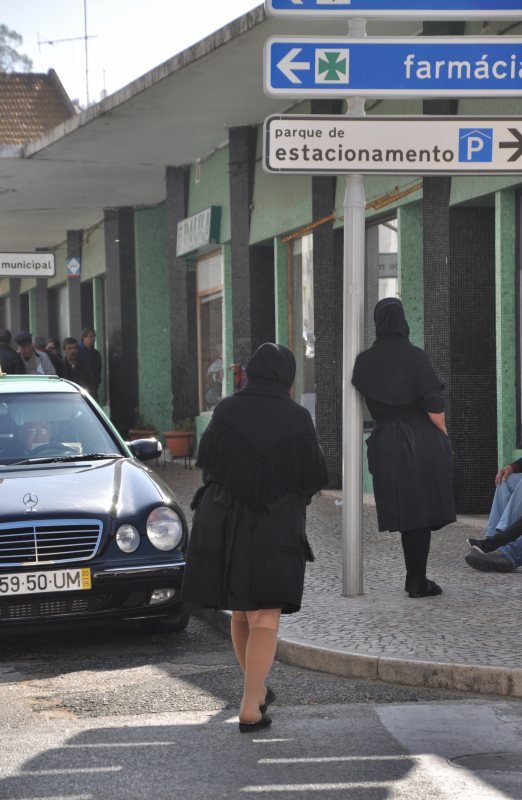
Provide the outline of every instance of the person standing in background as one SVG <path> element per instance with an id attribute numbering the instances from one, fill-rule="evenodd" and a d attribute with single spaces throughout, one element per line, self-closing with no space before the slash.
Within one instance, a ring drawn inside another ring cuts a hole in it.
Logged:
<path id="1" fill-rule="evenodd" d="M 11 332 L 7 329 L 2 329 L 0 332 L 0 369 L 6 374 L 25 374 L 25 364 L 18 352 L 14 349 L 13 345 Z"/>
<path id="2" fill-rule="evenodd" d="M 358 355 L 353 370 L 352 383 L 364 397 L 369 411 L 376 424 L 367 442 L 368 467 L 372 475 L 379 531 L 400 531 L 406 569 L 405 589 L 412 599 L 442 594 L 441 586 L 425 577 L 432 532 L 456 520 L 450 473 L 452 450 L 445 424 L 443 386 L 435 374 L 424 351 L 410 343 L 408 326 L 400 300 L 386 297 L 376 305 L 374 313 L 376 340 L 371 348 Z"/>
<path id="3" fill-rule="evenodd" d="M 78 359 L 88 364 L 93 376 L 93 387 L 91 393 L 94 399 L 98 400 L 98 392 L 102 377 L 102 360 L 101 355 L 95 347 L 96 331 L 90 327 L 86 327 L 82 330 L 81 339 L 78 350 Z"/>
<path id="4" fill-rule="evenodd" d="M 49 358 L 45 352 L 39 352 L 34 349 L 32 334 L 28 331 L 23 331 L 15 335 L 14 339 L 25 366 L 25 370 L 27 374 L 38 374 L 55 375 L 56 371 Z"/>
<path id="5" fill-rule="evenodd" d="M 52 337 L 45 343 L 45 350 L 55 368 L 56 373 L 59 377 L 63 377 L 63 360 L 60 349 L 60 341 L 56 338 Z"/>
<path id="6" fill-rule="evenodd" d="M 94 397 L 94 393 L 96 389 L 95 379 L 89 363 L 84 360 L 80 360 L 78 343 L 76 339 L 72 337 L 66 337 L 63 342 L 63 352 L 64 356 L 63 371 L 62 377 L 76 383 L 84 388 Z"/>

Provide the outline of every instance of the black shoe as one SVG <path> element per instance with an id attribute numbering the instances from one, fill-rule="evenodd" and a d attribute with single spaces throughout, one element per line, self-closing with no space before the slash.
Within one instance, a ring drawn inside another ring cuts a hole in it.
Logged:
<path id="1" fill-rule="evenodd" d="M 436 596 L 442 594 L 442 589 L 436 582 L 432 580 L 426 579 L 425 587 L 424 591 L 420 592 L 409 592 L 409 598 L 419 598 L 432 596 Z"/>
<path id="2" fill-rule="evenodd" d="M 242 733 L 250 733 L 264 728 L 269 726 L 272 722 L 271 718 L 263 714 L 260 720 L 254 723 L 239 722 L 239 731 Z"/>
<path id="3" fill-rule="evenodd" d="M 490 553 L 485 553 L 481 552 L 477 549 L 473 548 L 465 557 L 466 562 L 473 568 L 480 571 L 491 572 L 501 572 L 505 573 L 514 571 L 515 568 L 508 558 L 498 551 L 494 551 Z"/>
<path id="4" fill-rule="evenodd" d="M 483 539 L 469 538 L 466 540 L 469 547 L 483 553 L 491 552 L 487 538 Z"/>
<path id="5" fill-rule="evenodd" d="M 265 703 L 259 707 L 262 714 L 265 714 L 269 705 L 274 702 L 276 698 L 275 694 L 271 688 L 267 687 L 265 698 Z"/>

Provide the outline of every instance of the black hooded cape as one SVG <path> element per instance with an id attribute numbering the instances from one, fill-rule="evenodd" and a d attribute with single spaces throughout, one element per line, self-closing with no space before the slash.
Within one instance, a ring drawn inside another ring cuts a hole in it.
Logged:
<path id="1" fill-rule="evenodd" d="M 242 391 L 221 401 L 214 410 L 212 419 L 201 440 L 197 464 L 203 468 L 205 483 L 197 492 L 192 506 L 195 510 L 182 589 L 183 599 L 197 606 L 244 611 L 266 608 L 281 608 L 284 613 L 292 613 L 300 609 L 304 582 L 305 562 L 313 559 L 305 531 L 307 502 L 327 481 L 326 469 L 310 414 L 290 399 L 289 390 L 295 377 L 295 358 L 287 348 L 266 342 L 255 353 L 247 366 L 248 385 Z"/>
<path id="2" fill-rule="evenodd" d="M 455 510 L 450 475 L 452 450 L 449 438 L 430 420 L 428 413 L 441 413 L 444 408 L 441 383 L 435 374 L 424 352 L 408 341 L 409 330 L 401 302 L 391 298 L 378 302 L 374 314 L 377 338 L 373 346 L 357 357 L 351 382 L 365 397 L 369 409 L 377 424 L 367 441 L 368 467 L 372 475 L 379 530 L 406 531 L 425 529 L 435 530 L 455 520 Z"/>
<path id="3" fill-rule="evenodd" d="M 365 397 L 395 406 L 407 406 L 422 398 L 438 396 L 444 387 L 437 377 L 426 355 L 423 350 L 411 344 L 408 338 L 409 329 L 401 302 L 394 298 L 387 298 L 377 303 L 374 313 L 377 337 L 372 347 L 357 357 L 352 376 L 352 383 Z"/>
<path id="4" fill-rule="evenodd" d="M 243 390 L 220 401 L 214 410 L 211 422 L 201 438 L 196 465 L 203 469 L 205 476 L 212 478 L 227 488 L 236 496 L 256 508 L 260 508 L 289 493 L 310 497 L 327 484 L 327 474 L 323 455 L 319 446 L 313 422 L 309 412 L 290 398 L 289 391 L 295 376 L 295 360 L 291 351 L 280 345 L 265 343 L 253 355 L 246 368 L 248 383 Z"/>

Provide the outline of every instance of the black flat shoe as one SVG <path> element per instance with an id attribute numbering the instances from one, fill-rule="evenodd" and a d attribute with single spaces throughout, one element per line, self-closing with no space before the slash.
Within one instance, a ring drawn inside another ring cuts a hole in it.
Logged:
<path id="1" fill-rule="evenodd" d="M 265 714 L 269 705 L 274 702 L 276 698 L 275 694 L 271 688 L 267 687 L 264 704 L 260 705 L 260 710 L 262 714 Z"/>
<path id="2" fill-rule="evenodd" d="M 410 598 L 419 598 L 432 596 L 436 596 L 442 594 L 442 589 L 436 582 L 432 580 L 426 579 L 426 582 L 424 591 L 419 593 L 415 592 L 408 592 Z"/>
<path id="3" fill-rule="evenodd" d="M 239 722 L 239 731 L 242 733 L 250 733 L 264 728 L 269 726 L 272 722 L 271 718 L 263 714 L 260 720 L 254 723 Z"/>

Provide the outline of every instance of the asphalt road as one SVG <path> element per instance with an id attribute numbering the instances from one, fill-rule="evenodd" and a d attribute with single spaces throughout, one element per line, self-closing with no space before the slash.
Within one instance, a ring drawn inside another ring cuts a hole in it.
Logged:
<path id="1" fill-rule="evenodd" d="M 493 800 L 522 797 L 522 703 L 347 679 L 276 664 L 269 680 L 278 698 L 272 710 L 273 726 L 254 736 L 238 734 L 236 713 L 241 692 L 241 676 L 227 638 L 203 621 L 193 617 L 186 632 L 178 635 L 146 635 L 134 626 L 3 636 L 0 645 L 0 797 L 9 800 L 103 800 L 227 798 L 257 797 L 380 800 L 411 797 L 417 800 Z"/>

